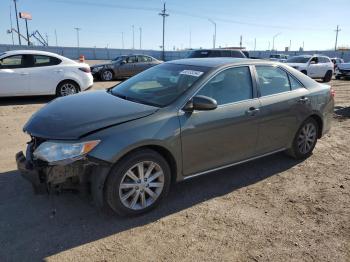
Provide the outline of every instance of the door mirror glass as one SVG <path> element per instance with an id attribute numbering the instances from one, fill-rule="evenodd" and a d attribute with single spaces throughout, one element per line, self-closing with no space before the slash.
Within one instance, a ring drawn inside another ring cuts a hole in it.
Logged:
<path id="1" fill-rule="evenodd" d="M 217 101 L 209 97 L 199 95 L 194 97 L 189 101 L 187 103 L 183 109 L 185 111 L 192 111 L 196 110 L 201 111 L 206 111 L 213 110 L 217 108 Z"/>
<path id="2" fill-rule="evenodd" d="M 310 64 L 316 64 L 316 61 L 312 60 L 311 62 L 310 60 Z"/>
<path id="3" fill-rule="evenodd" d="M 120 65 L 122 65 L 126 64 L 126 60 L 122 60 L 120 63 Z"/>

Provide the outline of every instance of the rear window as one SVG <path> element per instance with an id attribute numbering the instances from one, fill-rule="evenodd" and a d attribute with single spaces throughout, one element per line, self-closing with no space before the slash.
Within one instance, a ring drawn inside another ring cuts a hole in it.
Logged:
<path id="1" fill-rule="evenodd" d="M 188 57 L 189 58 L 197 58 L 216 57 L 230 57 L 241 58 L 245 58 L 245 55 L 239 50 L 195 50 L 197 51 L 192 51 Z"/>

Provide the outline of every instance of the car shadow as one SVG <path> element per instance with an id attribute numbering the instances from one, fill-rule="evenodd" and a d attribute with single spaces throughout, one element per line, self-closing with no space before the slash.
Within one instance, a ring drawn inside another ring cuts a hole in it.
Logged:
<path id="1" fill-rule="evenodd" d="M 0 106 L 20 105 L 38 104 L 42 104 L 47 103 L 55 99 L 55 96 L 28 96 L 24 97 L 12 97 L 0 98 Z"/>
<path id="2" fill-rule="evenodd" d="M 350 118 L 350 107 L 335 106 L 334 109 L 335 117 L 338 118 Z"/>
<path id="3" fill-rule="evenodd" d="M 97 210 L 86 198 L 82 198 L 80 195 L 66 194 L 50 197 L 46 195 L 34 195 L 28 182 L 21 178 L 17 171 L 11 171 L 0 174 L 0 242 L 1 246 L 0 257 L 6 261 L 23 261 L 30 257 L 31 261 L 42 260 L 46 257 L 131 229 L 155 222 L 159 219 L 181 211 L 208 200 L 228 194 L 238 189 L 251 185 L 287 170 L 300 162 L 290 158 L 280 153 L 259 160 L 233 167 L 173 185 L 165 204 L 144 215 L 131 218 L 126 218 Z M 56 215 L 52 216 L 53 207 L 57 210 Z"/>

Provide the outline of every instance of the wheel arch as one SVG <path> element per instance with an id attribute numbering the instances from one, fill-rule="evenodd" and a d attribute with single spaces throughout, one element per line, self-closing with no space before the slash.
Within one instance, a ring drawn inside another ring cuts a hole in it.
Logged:
<path id="1" fill-rule="evenodd" d="M 322 118 L 317 114 L 315 113 L 311 115 L 307 118 L 311 118 L 315 120 L 318 126 L 318 138 L 321 138 L 322 137 L 323 129 L 323 122 Z"/>

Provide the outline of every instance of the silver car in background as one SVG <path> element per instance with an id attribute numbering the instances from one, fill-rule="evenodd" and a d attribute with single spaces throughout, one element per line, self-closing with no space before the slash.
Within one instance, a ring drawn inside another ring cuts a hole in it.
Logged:
<path id="1" fill-rule="evenodd" d="M 110 81 L 114 79 L 120 78 L 124 78 L 133 76 L 151 67 L 163 62 L 155 58 L 147 55 L 140 55 L 136 54 L 134 55 L 123 55 L 115 58 L 108 63 L 104 64 L 100 64 L 91 66 L 91 71 L 95 79 L 96 78 L 105 81 Z"/>

